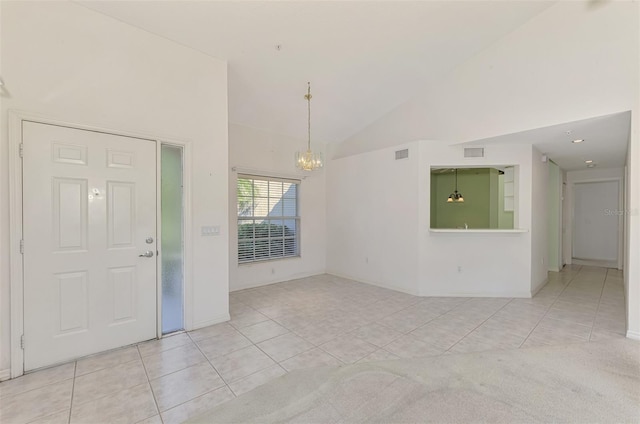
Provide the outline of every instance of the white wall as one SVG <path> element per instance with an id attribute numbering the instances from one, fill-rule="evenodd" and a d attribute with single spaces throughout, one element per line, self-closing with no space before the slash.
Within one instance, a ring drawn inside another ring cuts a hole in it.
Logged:
<path id="1" fill-rule="evenodd" d="M 420 193 L 418 170 L 420 157 L 418 142 L 329 161 L 327 172 L 327 185 L 330 189 L 327 194 L 327 272 L 333 274 L 417 295 L 419 291 L 418 287 L 419 217 L 418 200 Z M 395 160 L 395 150 L 409 149 L 408 159 Z"/>
<path id="2" fill-rule="evenodd" d="M 561 267 L 567 264 L 570 264 L 571 255 L 569 239 L 571 238 L 568 229 L 571 223 L 570 219 L 571 213 L 570 204 L 568 200 L 568 187 L 567 172 L 561 169 L 562 189 L 562 256 Z"/>
<path id="3" fill-rule="evenodd" d="M 543 161 L 543 154 L 533 147 L 532 164 L 532 192 L 530 208 L 531 208 L 531 225 L 530 229 L 532 237 L 531 244 L 531 293 L 535 293 L 547 282 L 548 268 L 548 224 L 547 220 L 548 212 L 548 179 L 549 175 L 548 166 L 548 161 Z"/>
<path id="4" fill-rule="evenodd" d="M 426 296 L 484 296 L 529 297 L 531 293 L 531 251 L 532 235 L 531 230 L 532 147 L 524 145 L 485 146 L 485 158 L 463 158 L 463 145 L 451 146 L 441 142 L 423 141 L 420 145 L 420 182 L 419 197 L 420 207 L 419 220 L 420 254 L 419 261 L 420 273 L 419 294 Z M 517 171 L 515 227 L 528 230 L 524 233 L 440 233 L 430 232 L 430 168 L 434 166 L 487 166 L 492 165 L 517 165 Z M 458 271 L 460 265 L 463 271 Z"/>
<path id="5" fill-rule="evenodd" d="M 327 185 L 332 188 L 327 194 L 328 240 L 327 271 L 331 273 L 414 294 L 426 296 L 482 296 L 529 297 L 532 291 L 531 250 L 532 235 L 529 231 L 522 233 L 430 233 L 430 170 L 432 166 L 467 166 L 518 165 L 518 226 L 527 230 L 531 228 L 532 147 L 521 145 L 487 147 L 484 158 L 463 159 L 463 145 L 452 146 L 439 141 L 420 141 L 336 159 L 329 162 Z M 394 151 L 409 148 L 409 159 L 394 160 Z"/>
<path id="6" fill-rule="evenodd" d="M 573 218 L 574 216 L 574 185 L 578 183 L 608 181 L 616 181 L 620 183 L 619 190 L 620 195 L 624 193 L 624 168 L 615 168 L 603 169 L 593 168 L 584 170 L 567 172 L 566 201 L 570 211 L 567 222 L 566 235 L 565 239 L 567 246 L 565 246 L 566 262 L 570 263 L 573 256 L 574 224 Z M 618 251 L 619 253 L 617 259 L 619 269 L 623 269 L 624 255 L 624 216 L 620 215 L 618 221 Z M 620 196 L 617 206 L 611 209 L 616 209 L 620 211 L 624 211 L 624 198 Z"/>
<path id="7" fill-rule="evenodd" d="M 547 220 L 548 224 L 548 270 L 558 272 L 562 267 L 562 188 L 563 184 L 561 171 L 557 164 L 549 161 L 548 166 L 548 170 L 549 174 L 547 194 L 548 210 Z"/>
<path id="8" fill-rule="evenodd" d="M 186 140 L 193 144 L 193 157 L 190 169 L 192 196 L 193 243 L 193 312 L 191 327 L 197 327 L 228 319 L 228 197 L 227 76 L 226 63 L 204 55 L 69 2 L 2 2 L 1 25 L 2 60 L 0 72 L 5 84 L 1 99 L 0 174 L 0 331 L 0 370 L 8 368 L 10 359 L 9 332 L 10 327 L 8 217 L 9 207 L 7 110 L 16 109 L 39 114 L 69 122 Z M 221 237 L 200 237 L 199 227 L 204 225 L 221 225 Z"/>
<path id="9" fill-rule="evenodd" d="M 625 190 L 627 194 L 625 205 L 625 253 L 624 270 L 627 307 L 627 336 L 640 341 L 640 219 L 640 127 L 637 114 L 632 119 L 626 174 L 626 185 Z M 636 91 L 640 102 L 640 92 Z M 636 111 L 640 110 L 639 106 Z"/>
<path id="10" fill-rule="evenodd" d="M 229 253 L 230 291 L 324 273 L 326 265 L 326 226 L 325 169 L 309 172 L 299 171 L 294 166 L 294 152 L 306 148 L 306 141 L 233 124 L 229 124 L 229 159 L 230 167 L 235 167 L 241 171 L 245 169 L 259 175 L 284 176 L 299 178 L 304 177 L 299 187 L 299 211 L 301 218 L 301 257 L 238 265 L 237 256 L 237 193 L 236 188 L 238 171 L 231 171 L 229 175 Z M 323 151 L 323 145 L 313 142 L 312 149 Z"/>
<path id="11" fill-rule="evenodd" d="M 628 287 L 628 335 L 640 339 L 640 255 L 640 139 L 638 120 L 640 112 L 640 2 L 619 1 L 595 4 L 591 2 L 558 2 L 456 69 L 432 86 L 423 87 L 414 99 L 400 106 L 342 143 L 336 151 L 336 158 L 419 139 L 435 139 L 455 141 L 474 140 L 629 110 L 633 113 L 628 158 L 628 214 L 625 283 Z"/>

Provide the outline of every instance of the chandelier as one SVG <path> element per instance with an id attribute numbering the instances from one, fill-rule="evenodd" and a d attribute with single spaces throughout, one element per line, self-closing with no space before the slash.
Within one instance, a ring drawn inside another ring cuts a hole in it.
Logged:
<path id="1" fill-rule="evenodd" d="M 311 138 L 311 117 L 310 119 L 311 111 L 310 103 L 312 96 L 310 90 L 310 82 L 308 82 L 308 92 L 304 97 L 308 103 L 308 143 L 306 151 L 297 151 L 295 159 L 296 167 L 305 171 L 312 171 L 323 167 L 323 160 L 322 153 L 313 153 L 310 146 Z"/>
<path id="2" fill-rule="evenodd" d="M 464 199 L 461 193 L 458 192 L 458 170 L 456 167 L 455 172 L 455 187 L 454 192 L 449 195 L 447 199 L 447 202 L 464 202 Z"/>

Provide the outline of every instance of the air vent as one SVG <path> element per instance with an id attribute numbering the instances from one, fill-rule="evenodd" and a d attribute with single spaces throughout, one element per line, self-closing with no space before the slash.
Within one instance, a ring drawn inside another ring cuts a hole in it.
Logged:
<path id="1" fill-rule="evenodd" d="M 472 158 L 477 157 L 484 157 L 484 148 L 464 148 L 464 157 Z"/>
<path id="2" fill-rule="evenodd" d="M 408 149 L 405 149 L 401 150 L 395 151 L 395 158 L 396 160 L 403 159 L 407 159 L 409 155 L 409 153 Z"/>

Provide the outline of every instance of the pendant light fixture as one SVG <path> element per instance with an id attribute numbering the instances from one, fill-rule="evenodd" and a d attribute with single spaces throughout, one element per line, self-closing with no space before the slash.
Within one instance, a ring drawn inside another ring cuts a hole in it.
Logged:
<path id="1" fill-rule="evenodd" d="M 323 160 L 322 153 L 315 153 L 311 151 L 310 143 L 311 141 L 311 120 L 310 116 L 311 112 L 310 102 L 312 97 L 310 90 L 310 82 L 308 82 L 308 92 L 304 97 L 308 103 L 308 143 L 306 152 L 304 151 L 300 151 L 296 152 L 295 163 L 297 168 L 306 171 L 312 171 L 323 167 Z"/>
<path id="2" fill-rule="evenodd" d="M 449 195 L 447 199 L 447 202 L 460 202 L 460 203 L 464 202 L 464 199 L 461 193 L 458 192 L 458 170 L 456 167 L 455 172 L 455 188 L 454 192 Z"/>

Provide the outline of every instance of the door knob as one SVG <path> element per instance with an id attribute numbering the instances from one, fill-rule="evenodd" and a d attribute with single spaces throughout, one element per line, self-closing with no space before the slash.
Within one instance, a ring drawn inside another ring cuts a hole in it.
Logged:
<path id="1" fill-rule="evenodd" d="M 148 258 L 153 257 L 154 254 L 153 253 L 151 250 L 149 250 L 144 253 L 139 255 L 139 257 L 146 257 Z"/>

